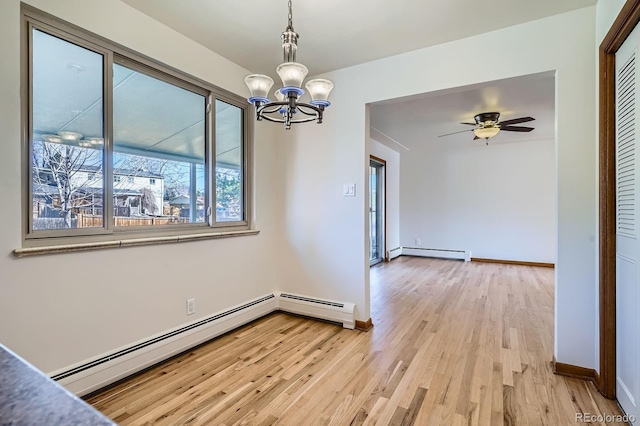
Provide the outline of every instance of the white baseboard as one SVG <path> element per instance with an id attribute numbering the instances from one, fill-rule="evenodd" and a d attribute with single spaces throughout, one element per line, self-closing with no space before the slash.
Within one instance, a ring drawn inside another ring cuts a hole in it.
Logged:
<path id="1" fill-rule="evenodd" d="M 402 255 L 437 258 L 451 259 L 455 259 L 467 261 L 471 261 L 471 251 L 467 250 L 460 250 L 438 249 L 423 248 L 409 247 L 402 247 Z"/>
<path id="2" fill-rule="evenodd" d="M 233 307 L 128 345 L 50 373 L 50 377 L 76 395 L 83 396 L 158 363 L 180 353 L 275 311 L 282 311 L 342 323 L 344 328 L 355 329 L 355 307 L 353 303 L 340 302 L 287 293 L 276 292 Z"/>

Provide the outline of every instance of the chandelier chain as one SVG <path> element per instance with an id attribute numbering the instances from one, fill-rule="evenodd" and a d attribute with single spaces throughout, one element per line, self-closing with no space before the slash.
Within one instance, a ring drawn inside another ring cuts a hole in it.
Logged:
<path id="1" fill-rule="evenodd" d="M 293 31 L 292 16 L 292 0 L 288 0 L 288 25 L 287 29 Z"/>

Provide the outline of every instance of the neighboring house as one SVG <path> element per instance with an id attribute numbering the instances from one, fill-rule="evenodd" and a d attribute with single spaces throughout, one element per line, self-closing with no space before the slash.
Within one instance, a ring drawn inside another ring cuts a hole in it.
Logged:
<path id="1" fill-rule="evenodd" d="M 163 176 L 144 170 L 116 169 L 114 173 L 114 208 L 117 216 L 128 217 L 142 215 L 162 215 L 163 196 L 165 187 Z M 73 214 L 103 215 L 103 176 L 100 168 L 91 166 L 84 166 L 69 177 L 68 187 L 74 190 L 72 209 Z M 58 186 L 51 177 L 49 172 L 43 170 L 39 176 L 39 182 L 33 182 L 33 212 L 34 218 L 59 218 L 61 205 Z M 145 191 L 149 193 L 152 202 L 143 201 Z"/>
<path id="2" fill-rule="evenodd" d="M 185 218 L 191 218 L 191 200 L 189 196 L 178 196 L 164 205 L 164 214 L 171 216 L 179 216 Z M 204 208 L 204 197 L 196 197 L 196 217 L 197 221 L 203 221 L 205 213 Z"/>
<path id="3" fill-rule="evenodd" d="M 163 214 L 162 208 L 163 204 L 164 186 L 164 177 L 146 170 L 138 170 L 116 169 L 114 172 L 114 189 L 116 196 L 116 200 L 114 200 L 114 207 L 130 207 L 133 215 L 134 214 L 161 215 Z M 153 192 L 154 203 L 149 206 L 144 205 L 142 201 L 143 193 L 145 190 Z M 122 191 L 121 195 L 117 191 Z"/>

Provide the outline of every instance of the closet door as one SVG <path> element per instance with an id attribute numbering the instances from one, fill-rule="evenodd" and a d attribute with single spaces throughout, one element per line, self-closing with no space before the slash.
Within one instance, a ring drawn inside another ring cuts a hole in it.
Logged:
<path id="1" fill-rule="evenodd" d="M 616 290 L 617 294 L 616 377 L 616 391 L 619 402 L 627 414 L 640 418 L 639 406 L 640 402 L 639 386 L 640 356 L 640 299 L 638 265 L 640 258 L 640 245 L 638 241 L 638 217 L 637 200 L 638 180 L 640 176 L 638 172 L 638 150 L 637 143 L 640 111 L 638 107 L 638 76 L 639 72 L 637 59 L 640 42 L 640 29 L 636 28 L 616 54 L 616 217 Z"/>

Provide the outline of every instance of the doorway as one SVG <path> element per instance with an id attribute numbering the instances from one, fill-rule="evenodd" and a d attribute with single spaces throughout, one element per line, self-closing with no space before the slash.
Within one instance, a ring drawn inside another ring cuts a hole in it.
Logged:
<path id="1" fill-rule="evenodd" d="M 623 123 L 630 105 L 620 105 L 619 102 L 635 101 L 639 84 L 636 75 L 623 79 L 619 78 L 631 70 L 622 66 L 635 61 L 637 47 L 640 41 L 635 29 L 640 20 L 640 0 L 626 2 L 601 44 L 599 51 L 599 76 L 600 104 L 599 111 L 600 133 L 600 177 L 600 215 L 599 219 L 600 245 L 599 271 L 600 291 L 599 295 L 600 309 L 600 368 L 597 382 L 600 393 L 609 398 L 617 398 L 627 414 L 637 415 L 639 409 L 637 401 L 639 397 L 640 357 L 637 345 L 637 329 L 639 298 L 637 272 L 637 257 L 640 250 L 635 242 L 637 235 L 635 223 L 637 218 L 636 202 L 629 203 L 625 198 L 630 189 L 634 197 L 638 182 L 635 163 L 637 149 L 636 136 L 637 111 L 630 123 Z M 633 89 L 621 90 L 627 80 L 635 82 Z M 624 165 L 619 160 L 626 160 L 633 153 L 634 164 Z M 627 132 L 629 126 L 633 127 L 633 141 L 629 144 Z M 628 212 L 623 210 L 627 203 L 633 208 Z M 629 188 L 624 187 L 626 180 L 633 184 Z M 632 99 L 626 99 L 628 92 L 633 93 Z M 631 176 L 625 177 L 629 171 Z"/>
<path id="2" fill-rule="evenodd" d="M 370 230 L 369 234 L 370 244 L 370 266 L 374 265 L 384 260 L 385 252 L 385 228 L 384 224 L 385 218 L 385 187 L 386 161 L 379 158 L 371 156 L 369 168 L 369 224 Z"/>
<path id="3" fill-rule="evenodd" d="M 616 395 L 621 406 L 628 415 L 639 416 L 637 401 L 640 395 L 637 384 L 640 367 L 637 326 L 640 319 L 638 312 L 638 284 L 637 263 L 640 250 L 636 230 L 635 194 L 637 186 L 638 168 L 636 164 L 636 132 L 635 128 L 637 116 L 633 111 L 635 105 L 638 86 L 635 62 L 638 48 L 640 44 L 640 28 L 636 27 L 616 53 L 616 86 L 615 93 L 617 101 L 616 118 L 616 201 L 617 208 L 616 239 L 616 277 L 617 281 L 616 296 L 616 345 L 617 349 L 616 364 Z"/>

